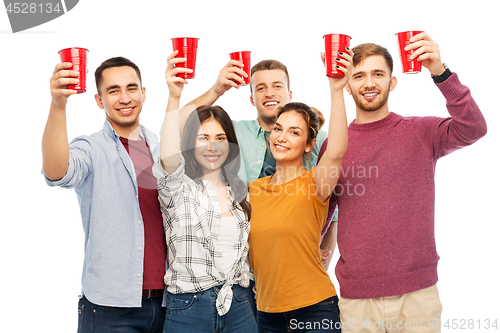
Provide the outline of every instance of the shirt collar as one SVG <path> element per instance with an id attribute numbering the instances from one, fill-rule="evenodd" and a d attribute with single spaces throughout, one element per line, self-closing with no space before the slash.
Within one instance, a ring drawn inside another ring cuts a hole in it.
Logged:
<path id="1" fill-rule="evenodd" d="M 259 124 L 258 119 L 258 118 L 254 120 L 252 124 L 253 126 L 252 131 L 253 129 L 256 138 L 261 134 L 263 135 L 265 131 L 263 127 Z"/>
<path id="2" fill-rule="evenodd" d="M 110 123 L 106 118 L 104 124 L 103 128 L 104 132 L 109 135 L 115 139 L 115 141 L 119 141 L 120 136 L 118 135 Z M 147 134 L 142 125 L 139 125 L 139 137 L 147 142 L 149 142 Z"/>

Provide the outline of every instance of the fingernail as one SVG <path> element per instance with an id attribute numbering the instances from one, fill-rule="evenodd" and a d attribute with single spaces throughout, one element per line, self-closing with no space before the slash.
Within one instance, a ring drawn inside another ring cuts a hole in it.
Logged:
<path id="1" fill-rule="evenodd" d="M 336 61 L 340 61 L 340 58 L 336 58 Z"/>
<path id="2" fill-rule="evenodd" d="M 340 68 L 339 65 L 336 65 L 336 68 Z"/>
<path id="3" fill-rule="evenodd" d="M 340 55 L 343 55 L 343 52 L 339 52 Z"/>

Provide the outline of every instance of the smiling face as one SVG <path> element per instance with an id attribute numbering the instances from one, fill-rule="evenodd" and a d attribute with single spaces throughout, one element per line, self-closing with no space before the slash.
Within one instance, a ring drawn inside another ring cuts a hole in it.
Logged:
<path id="1" fill-rule="evenodd" d="M 285 72 L 278 69 L 272 70 L 261 70 L 254 73 L 251 78 L 251 82 L 252 94 L 250 98 L 251 102 L 257 109 L 259 122 L 262 127 L 271 129 L 276 120 L 277 113 L 277 109 L 289 102 L 292 98 L 292 93 L 288 88 L 287 84 L 288 80 Z"/>
<path id="2" fill-rule="evenodd" d="M 316 140 L 312 140 L 310 145 L 308 142 L 308 125 L 302 114 L 294 111 L 288 111 L 280 115 L 275 124 L 273 130 L 270 135 L 269 142 L 270 149 L 275 159 L 281 163 L 297 164 L 298 165 L 302 164 L 302 158 L 305 152 L 310 151 Z"/>
<path id="3" fill-rule="evenodd" d="M 392 76 L 388 65 L 383 56 L 379 55 L 374 55 L 366 58 L 358 65 L 354 68 L 352 77 L 350 79 L 346 89 L 352 96 L 356 104 L 357 114 L 365 112 L 374 112 L 379 113 L 382 118 L 389 114 L 388 103 L 389 92 L 393 90 L 397 83 L 396 78 Z"/>
<path id="4" fill-rule="evenodd" d="M 102 80 L 99 93 L 95 95 L 96 101 L 100 108 L 105 110 L 107 119 L 115 130 L 119 136 L 127 137 L 133 130 L 139 126 L 139 118 L 145 98 L 145 88 L 141 86 L 141 81 L 133 67 L 125 66 L 115 67 L 105 69 L 102 73 Z"/>
<path id="5" fill-rule="evenodd" d="M 219 170 L 227 158 L 229 153 L 229 143 L 225 132 L 219 122 L 213 118 L 211 118 L 201 124 L 197 133 L 194 154 L 196 160 L 202 168 L 204 174 Z"/>

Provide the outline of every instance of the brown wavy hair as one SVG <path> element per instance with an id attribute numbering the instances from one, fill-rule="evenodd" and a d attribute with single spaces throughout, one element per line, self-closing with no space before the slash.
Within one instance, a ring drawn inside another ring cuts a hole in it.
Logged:
<path id="1" fill-rule="evenodd" d="M 230 186 L 234 199 L 233 208 L 242 210 L 245 214 L 248 220 L 250 220 L 251 212 L 250 205 L 247 199 L 247 187 L 243 181 L 237 176 L 240 168 L 240 153 L 236 134 L 231 119 L 224 109 L 218 106 L 201 106 L 191 113 L 186 122 L 184 129 L 180 147 L 185 160 L 185 174 L 202 186 L 203 171 L 194 155 L 197 134 L 200 126 L 205 122 L 214 119 L 220 124 L 224 131 L 229 144 L 229 153 L 221 168 L 221 173 L 226 184 Z"/>
<path id="2" fill-rule="evenodd" d="M 283 106 L 278 109 L 277 114 L 278 119 L 282 113 L 293 111 L 302 115 L 303 119 L 305 120 L 308 125 L 308 129 L 307 144 L 312 145 L 312 140 L 316 138 L 321 128 L 325 122 L 324 117 L 320 111 L 307 105 L 303 103 L 297 102 L 289 102 Z M 311 151 L 308 153 L 312 153 L 312 149 Z"/>

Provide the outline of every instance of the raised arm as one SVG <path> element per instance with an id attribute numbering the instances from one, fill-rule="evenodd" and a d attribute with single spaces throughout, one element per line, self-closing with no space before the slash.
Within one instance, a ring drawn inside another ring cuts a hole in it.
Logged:
<path id="1" fill-rule="evenodd" d="M 315 169 L 313 176 L 317 190 L 319 199 L 324 202 L 331 194 L 339 178 L 343 157 L 347 148 L 347 122 L 343 92 L 344 87 L 347 83 L 352 71 L 352 59 L 353 53 L 350 49 L 346 49 L 346 53 L 341 54 L 340 62 L 346 66 L 346 68 L 338 67 L 345 75 L 341 78 L 328 78 L 330 86 L 331 98 L 331 109 L 328 133 L 328 144 L 325 152 Z M 324 63 L 324 53 L 322 53 L 322 59 Z"/>
<path id="2" fill-rule="evenodd" d="M 180 121 L 180 130 L 182 135 L 183 126 L 187 120 L 191 112 L 196 108 L 206 105 L 213 105 L 225 92 L 233 87 L 239 90 L 239 86 L 235 81 L 244 84 L 244 81 L 240 75 L 247 77 L 249 76 L 244 72 L 243 67 L 244 66 L 241 62 L 234 60 L 230 60 L 221 70 L 216 83 L 207 92 L 186 104 L 186 107 L 182 108 L 179 115 Z"/>
<path id="3" fill-rule="evenodd" d="M 74 77 L 78 77 L 78 71 L 66 70 L 73 65 L 70 63 L 61 63 L 56 66 L 50 81 L 50 86 L 52 98 L 49 114 L 43 135 L 42 140 L 43 171 L 48 178 L 52 180 L 58 180 L 64 177 L 67 171 L 69 160 L 69 147 L 67 134 L 66 113 L 66 105 L 69 96 L 78 93 L 74 90 L 66 89 L 68 84 L 77 84 L 80 80 Z"/>
<path id="4" fill-rule="evenodd" d="M 457 75 L 446 69 L 442 62 L 438 44 L 434 41 L 424 32 L 415 36 L 410 40 L 412 43 L 406 46 L 405 50 L 415 50 L 412 56 L 422 63 L 422 66 L 426 67 L 433 76 L 436 84 L 445 98 L 448 111 L 452 118 L 442 119 L 434 117 L 433 130 L 427 129 L 421 132 L 427 134 L 426 138 L 432 142 L 434 155 L 439 158 L 458 149 L 471 144 L 475 142 L 485 135 L 487 131 L 487 127 L 486 122 L 478 106 L 472 97 L 469 89 L 460 82 Z"/>
<path id="5" fill-rule="evenodd" d="M 169 95 L 167 107 L 164 120 L 161 131 L 160 146 L 160 157 L 162 162 L 162 166 L 167 173 L 172 174 L 178 167 L 180 163 L 180 140 L 179 117 L 180 112 L 179 107 L 181 94 L 185 84 L 187 84 L 186 80 L 175 75 L 179 73 L 188 73 L 193 70 L 180 67 L 175 68 L 174 65 L 180 63 L 185 62 L 187 58 L 175 58 L 178 52 L 177 50 L 168 56 L 168 64 L 165 72 L 165 76 L 169 91 Z"/>
<path id="6" fill-rule="evenodd" d="M 207 92 L 190 102 L 186 105 L 194 104 L 196 108 L 201 106 L 208 105 L 212 105 L 227 91 L 233 87 L 239 89 L 237 82 L 244 84 L 244 80 L 240 76 L 248 77 L 248 76 L 243 69 L 244 65 L 240 62 L 235 60 L 230 60 L 221 70 L 216 82 Z"/>

